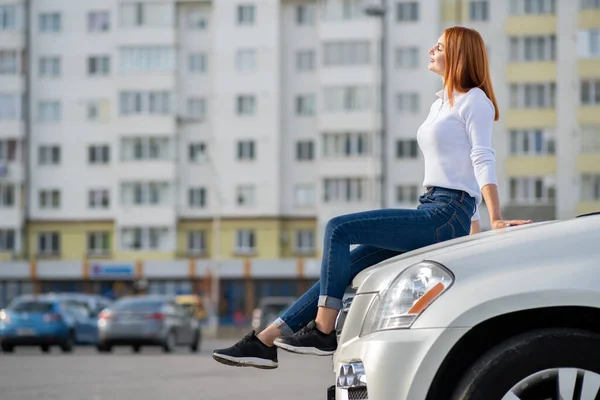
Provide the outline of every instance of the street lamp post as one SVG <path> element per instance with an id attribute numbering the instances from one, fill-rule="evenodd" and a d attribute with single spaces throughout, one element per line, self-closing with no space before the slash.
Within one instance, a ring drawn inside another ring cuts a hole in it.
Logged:
<path id="1" fill-rule="evenodd" d="M 381 111 L 381 140 L 380 147 L 381 155 L 380 154 L 381 167 L 380 200 L 381 208 L 385 208 L 387 204 L 387 113 L 387 92 L 386 88 L 387 76 L 387 51 L 388 29 L 386 19 L 387 10 L 385 5 L 387 0 L 381 0 L 380 4 L 372 4 L 367 6 L 364 10 L 365 14 L 372 17 L 379 18 L 380 22 L 381 36 L 380 59 L 380 68 L 381 80 L 380 93 L 381 99 L 380 103 Z"/>

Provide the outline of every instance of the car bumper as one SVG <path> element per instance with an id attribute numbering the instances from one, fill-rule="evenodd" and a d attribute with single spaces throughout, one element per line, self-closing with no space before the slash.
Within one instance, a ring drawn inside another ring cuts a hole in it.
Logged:
<path id="1" fill-rule="evenodd" d="M 13 345 L 33 345 L 52 344 L 63 343 L 68 338 L 69 330 L 66 326 L 62 327 L 54 327 L 50 328 L 46 327 L 15 327 L 5 328 L 0 330 L 0 341 L 2 344 Z"/>
<path id="2" fill-rule="evenodd" d="M 469 329 L 465 328 L 436 328 L 434 329 L 417 329 L 395 330 L 378 332 L 362 337 L 356 337 L 343 343 L 338 349 L 334 357 L 334 371 L 336 375 L 336 385 L 340 376 L 340 368 L 353 362 L 362 364 L 366 383 L 355 388 L 343 389 L 336 387 L 335 400 L 346 400 L 350 399 L 365 400 L 387 400 L 391 399 L 404 400 L 422 400 L 426 398 L 431 384 L 441 364 L 451 349 Z"/>
<path id="3" fill-rule="evenodd" d="M 105 343 L 109 342 L 118 343 L 130 343 L 145 342 L 149 343 L 162 341 L 166 337 L 167 329 L 161 326 L 155 327 L 146 327 L 139 329 L 101 329 L 99 332 L 99 341 Z"/>

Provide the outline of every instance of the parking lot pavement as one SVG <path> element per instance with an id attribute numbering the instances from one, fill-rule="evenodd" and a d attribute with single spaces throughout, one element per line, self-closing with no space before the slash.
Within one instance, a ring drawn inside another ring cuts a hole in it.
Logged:
<path id="1" fill-rule="evenodd" d="M 52 348 L 51 354 L 44 354 L 37 348 L 16 348 L 15 354 L 0 354 L 0 400 L 136 400 L 185 400 L 189 399 L 200 400 L 234 399 L 255 400 L 302 400 L 325 399 L 326 389 L 334 380 L 330 357 L 305 356 L 279 352 L 279 368 L 274 370 L 228 367 L 215 362 L 211 357 L 212 349 L 230 346 L 235 340 L 205 340 L 199 354 L 191 354 L 185 347 L 172 354 L 165 354 L 158 348 L 146 347 L 138 354 L 133 354 L 129 347 L 117 348 L 110 354 L 98 354 L 92 347 L 79 347 L 71 354 L 62 354 L 58 348 Z"/>

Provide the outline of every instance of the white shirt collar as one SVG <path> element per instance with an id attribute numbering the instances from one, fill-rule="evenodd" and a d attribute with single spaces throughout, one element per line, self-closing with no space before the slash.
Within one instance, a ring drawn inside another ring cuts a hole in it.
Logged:
<path id="1" fill-rule="evenodd" d="M 443 89 L 436 92 L 436 96 L 443 99 L 444 102 L 448 100 L 448 93 L 447 89 Z M 461 93 L 454 90 L 454 99 L 456 100 L 466 94 L 467 93 Z"/>

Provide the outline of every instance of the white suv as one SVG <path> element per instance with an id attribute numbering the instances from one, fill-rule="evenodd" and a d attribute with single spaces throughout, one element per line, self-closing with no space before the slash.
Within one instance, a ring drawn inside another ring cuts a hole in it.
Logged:
<path id="1" fill-rule="evenodd" d="M 544 222 L 482 233 L 445 242 L 398 256 L 361 272 L 352 283 L 352 294 L 345 299 L 345 307 L 337 318 L 338 348 L 333 360 L 337 383 L 328 390 L 328 399 L 411 400 L 592 400 L 600 398 L 600 215 L 596 213 L 567 220 Z"/>

